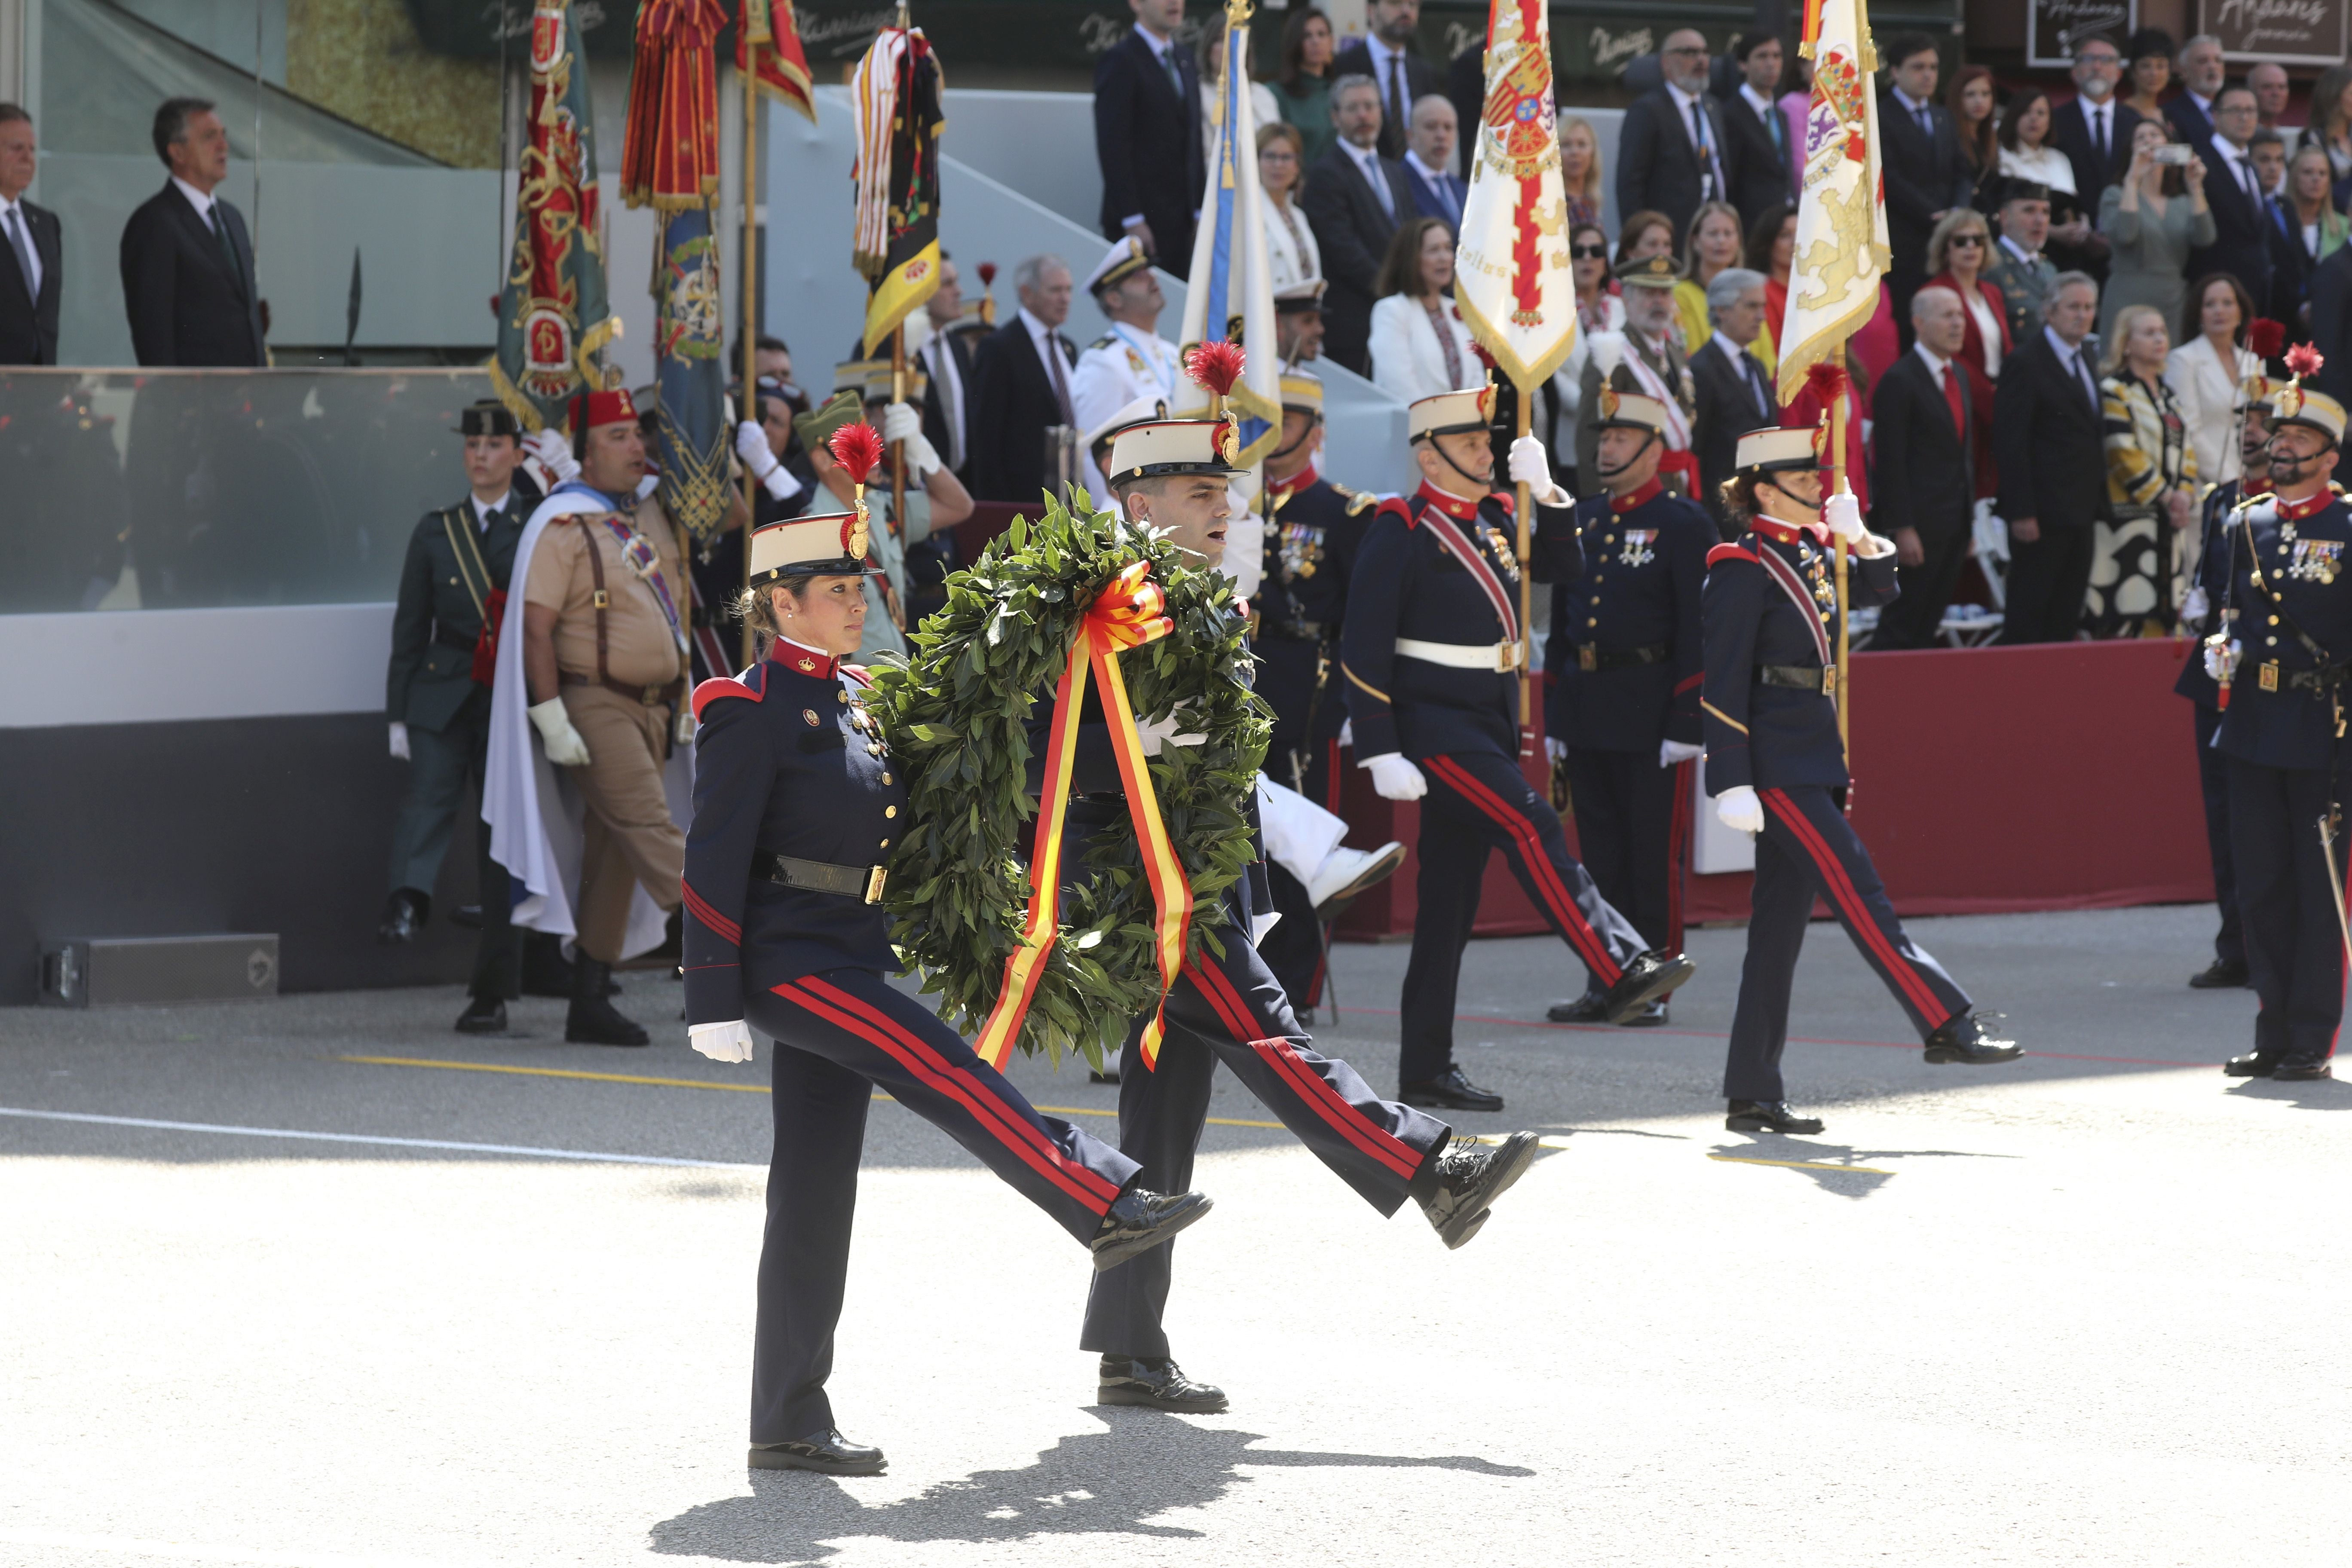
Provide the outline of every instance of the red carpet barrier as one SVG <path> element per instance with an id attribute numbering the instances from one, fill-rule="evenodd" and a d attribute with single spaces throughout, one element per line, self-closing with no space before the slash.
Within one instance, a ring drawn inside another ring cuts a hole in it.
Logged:
<path id="1" fill-rule="evenodd" d="M 1902 913 L 1939 914 L 2100 908 L 2212 899 L 2188 703 L 2170 689 L 2193 644 L 2179 638 L 2003 648 L 1865 653 L 1853 658 L 1854 822 Z M 1381 800 L 1349 757 L 1343 805 L 1354 846 L 1415 840 L 1418 808 Z M 1410 858 L 1398 875 L 1354 905 L 1339 928 L 1342 937 L 1376 941 L 1409 932 L 1413 921 L 1416 861 Z M 1483 935 L 1523 934 L 1545 930 L 1498 852 L 1490 860 L 1476 931 Z M 1690 921 L 1746 920 L 1750 877 L 1743 873 L 1691 878 L 1685 906 Z"/>

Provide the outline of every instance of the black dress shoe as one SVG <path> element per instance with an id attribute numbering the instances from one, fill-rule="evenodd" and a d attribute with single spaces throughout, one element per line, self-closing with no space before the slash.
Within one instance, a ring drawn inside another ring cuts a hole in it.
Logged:
<path id="1" fill-rule="evenodd" d="M 2281 1061 L 2269 1075 L 2273 1081 L 2306 1081 L 2332 1079 L 2332 1064 L 2326 1058 L 2315 1060 L 2295 1061 Z"/>
<path id="2" fill-rule="evenodd" d="M 1690 979 L 1696 969 L 1694 962 L 1685 956 L 1654 952 L 1638 954 L 1604 994 L 1603 1013 L 1608 1023 L 1622 1024 L 1640 1013 L 1652 1000 L 1667 995 Z"/>
<path id="3" fill-rule="evenodd" d="M 2232 963 L 2218 958 L 2210 965 L 2190 977 L 2188 984 L 2191 988 L 2200 989 L 2242 988 L 2250 983 L 2250 973 L 2244 963 Z"/>
<path id="4" fill-rule="evenodd" d="M 430 896 L 416 889 L 404 888 L 394 890 L 389 896 L 381 915 L 376 940 L 383 945 L 403 945 L 412 942 L 429 916 Z"/>
<path id="5" fill-rule="evenodd" d="M 2259 1050 L 2226 1059 L 2222 1068 L 2226 1075 L 2245 1078 L 2271 1078 L 2284 1058 L 2274 1053 L 2265 1053 Z"/>
<path id="6" fill-rule="evenodd" d="M 1607 992 L 1601 990 L 1590 990 L 1576 1000 L 1554 1004 L 1548 1009 L 1546 1016 L 1549 1022 L 1567 1024 L 1571 1023 L 1598 1024 L 1606 1022 Z"/>
<path id="7" fill-rule="evenodd" d="M 1090 1246 L 1097 1272 L 1108 1270 L 1160 1244 L 1205 1215 L 1213 1205 L 1212 1199 L 1197 1192 L 1166 1196 L 1131 1186 L 1112 1204 Z"/>
<path id="8" fill-rule="evenodd" d="M 1469 1137 L 1455 1137 L 1438 1158 L 1435 1191 L 1420 1205 L 1449 1250 L 1459 1248 L 1475 1236 L 1490 1215 L 1492 1204 L 1528 1171 L 1538 1149 L 1538 1135 L 1521 1130 L 1508 1135 L 1497 1145 L 1484 1144 Z"/>
<path id="9" fill-rule="evenodd" d="M 478 903 L 456 906 L 449 914 L 453 924 L 463 929 L 479 930 L 483 922 L 482 908 Z"/>
<path id="10" fill-rule="evenodd" d="M 836 1430 L 827 1429 L 797 1440 L 780 1444 L 751 1446 L 748 1467 L 759 1469 L 803 1469 L 835 1475 L 879 1475 L 887 1469 L 887 1459 L 879 1447 L 852 1443 Z"/>
<path id="11" fill-rule="evenodd" d="M 606 994 L 608 966 L 582 953 L 573 962 L 573 987 L 564 1033 L 567 1042 L 621 1047 L 645 1047 L 650 1044 L 646 1031 L 611 1005 Z"/>
<path id="12" fill-rule="evenodd" d="M 1229 1404 L 1224 1391 L 1187 1376 L 1171 1358 L 1136 1358 L 1107 1353 L 1100 1360 L 1097 1404 L 1141 1406 L 1179 1413 L 1210 1414 L 1225 1412 Z"/>
<path id="13" fill-rule="evenodd" d="M 468 1005 L 455 1025 L 457 1032 L 467 1034 L 494 1034 L 505 1032 L 509 1025 L 504 1001 L 500 997 L 478 995 L 471 998 Z"/>
<path id="14" fill-rule="evenodd" d="M 1788 1134 L 1818 1134 L 1823 1131 L 1824 1124 L 1820 1119 L 1798 1116 L 1785 1100 L 1764 1101 L 1731 1100 L 1725 1125 L 1728 1131 L 1752 1132 L 1766 1131 Z"/>
<path id="15" fill-rule="evenodd" d="M 1662 996 L 1654 999 L 1634 1015 L 1621 1021 L 1620 1027 L 1649 1027 L 1664 1026 L 1670 1022 L 1669 1004 L 1667 998 Z"/>
<path id="16" fill-rule="evenodd" d="M 2013 1040 L 2003 1037 L 1993 1023 L 2002 1016 L 1978 1010 L 1946 1021 L 1925 1042 L 1925 1060 L 1930 1064 L 1958 1063 L 1971 1065 L 1988 1065 L 2017 1059 L 2025 1053 Z"/>
<path id="17" fill-rule="evenodd" d="M 1399 1096 L 1404 1104 L 1418 1107 L 1487 1112 L 1498 1112 L 1504 1109 L 1504 1097 L 1472 1083 L 1459 1066 L 1451 1066 L 1439 1079 L 1402 1084 Z"/>

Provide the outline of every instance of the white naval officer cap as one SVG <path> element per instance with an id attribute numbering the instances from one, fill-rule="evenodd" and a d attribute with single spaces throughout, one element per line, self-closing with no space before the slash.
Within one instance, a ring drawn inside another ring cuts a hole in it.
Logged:
<path id="1" fill-rule="evenodd" d="M 1101 261 L 1084 281 L 1084 289 L 1090 294 L 1097 294 L 1118 284 L 1150 265 L 1150 258 L 1140 241 L 1131 235 L 1114 242 Z"/>

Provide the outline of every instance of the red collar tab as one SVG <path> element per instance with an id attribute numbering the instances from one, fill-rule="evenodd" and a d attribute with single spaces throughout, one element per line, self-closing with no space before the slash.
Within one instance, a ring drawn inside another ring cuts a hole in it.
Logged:
<path id="1" fill-rule="evenodd" d="M 1628 512 L 1646 503 L 1663 492 L 1663 483 L 1654 477 L 1638 489 L 1624 496 L 1611 498 L 1610 504 L 1612 511 L 1620 514 Z"/>
<path id="2" fill-rule="evenodd" d="M 1305 468 L 1286 480 L 1275 481 L 1267 487 L 1272 494 L 1280 497 L 1292 495 L 1314 484 L 1320 478 L 1317 467 L 1311 460 Z"/>
<path id="3" fill-rule="evenodd" d="M 1827 549 L 1830 540 L 1827 529 L 1820 523 L 1790 524 L 1758 514 L 1752 521 L 1753 531 L 1759 537 L 1780 543 L 1792 545 L 1803 542 L 1809 542 L 1819 547 Z"/>
<path id="4" fill-rule="evenodd" d="M 819 653 L 779 637 L 771 650 L 770 660 L 796 673 L 820 679 L 833 679 L 840 667 L 840 659 Z"/>
<path id="5" fill-rule="evenodd" d="M 2324 488 L 2312 496 L 2293 501 L 2281 500 L 2275 503 L 2277 520 L 2284 521 L 2300 521 L 2323 510 L 2338 498 L 2328 489 Z"/>
<path id="6" fill-rule="evenodd" d="M 1425 479 L 1415 493 L 1418 499 L 1453 519 L 1466 521 L 1475 517 L 1480 504 L 1479 500 L 1459 497 L 1441 489 Z"/>

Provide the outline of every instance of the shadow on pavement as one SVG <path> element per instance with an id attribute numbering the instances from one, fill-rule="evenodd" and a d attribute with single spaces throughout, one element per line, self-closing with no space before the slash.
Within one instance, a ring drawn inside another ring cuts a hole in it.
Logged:
<path id="1" fill-rule="evenodd" d="M 1743 1144 L 1718 1144 L 1709 1152 L 1712 1157 L 1727 1163 L 1759 1164 L 1768 1168 L 1789 1169 L 1813 1179 L 1823 1191 L 1850 1199 L 1864 1199 L 1884 1186 L 1895 1173 L 1867 1168 L 1874 1161 L 1946 1158 L 2011 1160 L 2021 1156 L 1941 1150 L 1875 1150 L 1820 1142 L 1798 1137 L 1762 1137 Z"/>
<path id="2" fill-rule="evenodd" d="M 1240 1467 L 1439 1468 L 1501 1478 L 1530 1478 L 1536 1471 L 1467 1456 L 1413 1457 L 1252 1449 L 1264 1436 L 1143 1410 L 1102 1407 L 1094 1413 L 1107 1424 L 1103 1432 L 1066 1436 L 1023 1469 L 980 1471 L 898 1501 L 867 1507 L 835 1479 L 797 1471 L 750 1471 L 751 1493 L 699 1505 L 652 1527 L 650 1544 L 658 1552 L 778 1565 L 824 1564 L 836 1554 L 831 1542 L 866 1537 L 905 1542 L 1014 1542 L 1048 1535 L 1106 1533 L 1170 1539 L 1198 1539 L 1198 1530 L 1150 1522 L 1164 1513 L 1212 1505 L 1247 1479 Z"/>
<path id="3" fill-rule="evenodd" d="M 2274 1101 L 2294 1109 L 2326 1110 L 2352 1110 L 2352 1082 L 2332 1079 L 2286 1083 L 2251 1079 L 2231 1083 L 2228 1091 L 2234 1096 Z"/>

